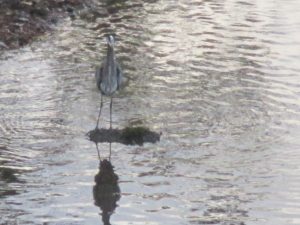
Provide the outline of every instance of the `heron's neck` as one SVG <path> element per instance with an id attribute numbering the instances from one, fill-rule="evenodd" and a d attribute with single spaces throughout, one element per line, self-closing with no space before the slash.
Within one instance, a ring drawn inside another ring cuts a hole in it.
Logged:
<path id="1" fill-rule="evenodd" d="M 108 45 L 107 46 L 107 58 L 109 62 L 114 62 L 115 55 L 114 50 L 114 48 Z"/>

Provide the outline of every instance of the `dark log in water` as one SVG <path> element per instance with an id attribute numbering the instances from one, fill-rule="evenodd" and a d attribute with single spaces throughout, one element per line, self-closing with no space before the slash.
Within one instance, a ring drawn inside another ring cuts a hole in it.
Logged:
<path id="1" fill-rule="evenodd" d="M 160 140 L 160 134 L 149 130 L 148 128 L 142 127 L 127 127 L 123 129 L 97 129 L 89 131 L 87 135 L 89 136 L 90 140 L 97 143 L 106 142 L 116 142 L 128 145 L 142 145 L 147 142 L 151 143 L 155 143 Z"/>

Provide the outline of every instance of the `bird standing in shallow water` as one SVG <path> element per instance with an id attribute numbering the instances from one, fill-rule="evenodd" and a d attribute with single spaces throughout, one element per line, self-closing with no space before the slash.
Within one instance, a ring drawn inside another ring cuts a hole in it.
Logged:
<path id="1" fill-rule="evenodd" d="M 99 121 L 103 104 L 102 97 L 103 95 L 107 96 L 111 98 L 110 105 L 110 129 L 112 129 L 112 98 L 114 93 L 120 88 L 122 81 L 122 72 L 120 67 L 116 60 L 115 55 L 114 49 L 115 41 L 114 37 L 112 35 L 108 35 L 107 38 L 107 54 L 103 61 L 101 67 L 96 69 L 95 77 L 96 77 L 97 86 L 101 93 L 101 100 L 99 113 L 96 128 L 94 129 L 98 129 Z"/>

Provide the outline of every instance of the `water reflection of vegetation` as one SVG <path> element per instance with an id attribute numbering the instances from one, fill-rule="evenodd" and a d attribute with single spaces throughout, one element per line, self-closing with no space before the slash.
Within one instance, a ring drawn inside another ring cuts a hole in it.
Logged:
<path id="1" fill-rule="evenodd" d="M 20 182 L 16 175 L 17 172 L 18 174 L 18 171 L 14 169 L 4 167 L 0 167 L 0 198 L 11 195 L 15 195 L 19 193 L 18 192 L 9 186 L 8 183 L 13 183 Z"/>
<path id="2" fill-rule="evenodd" d="M 102 213 L 102 220 L 105 225 L 110 225 L 110 217 L 116 208 L 117 206 L 117 202 L 121 197 L 120 193 L 121 193 L 118 183 L 118 175 L 114 171 L 113 166 L 109 160 L 105 159 L 101 161 L 100 153 L 98 147 L 97 148 L 98 154 L 100 162 L 99 166 L 99 170 L 95 177 L 95 185 L 93 188 L 93 194 L 96 207 L 97 205 L 101 209 Z M 96 145 L 97 147 L 97 142 Z"/>
<path id="3" fill-rule="evenodd" d="M 128 0 L 106 0 L 107 7 L 108 6 L 116 5 L 123 6 L 124 6 L 126 1 Z"/>
<path id="4" fill-rule="evenodd" d="M 16 172 L 16 170 L 9 168 L 2 167 L 1 169 L 0 167 L 0 176 L 1 180 L 8 182 L 18 182 L 18 180 L 15 174 Z"/>

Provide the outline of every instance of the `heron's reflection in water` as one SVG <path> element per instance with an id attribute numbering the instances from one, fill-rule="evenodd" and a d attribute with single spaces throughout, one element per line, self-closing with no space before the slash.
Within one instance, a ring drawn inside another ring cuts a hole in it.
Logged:
<path id="1" fill-rule="evenodd" d="M 95 177 L 95 185 L 93 188 L 93 194 L 96 207 L 97 205 L 101 209 L 102 213 L 102 220 L 104 225 L 110 225 L 110 217 L 113 213 L 117 206 L 117 201 L 121 198 L 120 194 L 121 192 L 118 183 L 118 175 L 114 171 L 113 165 L 111 163 L 111 142 L 110 145 L 110 150 L 109 159 L 101 159 L 101 155 L 97 144 L 96 142 L 96 146 L 100 163 L 99 164 L 99 170 Z"/>

